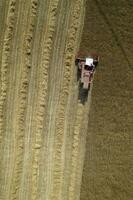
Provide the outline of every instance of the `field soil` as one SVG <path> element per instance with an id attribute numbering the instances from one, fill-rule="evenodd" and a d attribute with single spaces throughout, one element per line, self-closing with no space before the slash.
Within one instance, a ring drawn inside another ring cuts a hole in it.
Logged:
<path id="1" fill-rule="evenodd" d="M 133 200 L 133 25 L 132 21 L 133 17 L 133 1 L 127 0 L 112 1 L 104 0 L 88 0 L 86 8 L 85 26 L 84 26 L 80 49 L 83 50 L 95 51 L 99 53 L 100 57 L 100 63 L 95 74 L 95 79 L 93 83 L 91 106 L 89 114 L 88 131 L 87 135 L 85 160 L 83 174 L 81 192 L 81 200 Z"/>

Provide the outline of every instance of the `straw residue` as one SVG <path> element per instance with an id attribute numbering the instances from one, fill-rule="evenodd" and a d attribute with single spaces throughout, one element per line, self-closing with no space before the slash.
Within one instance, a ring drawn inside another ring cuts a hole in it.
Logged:
<path id="1" fill-rule="evenodd" d="M 73 57 L 74 51 L 77 45 L 77 37 L 80 26 L 80 12 L 82 8 L 83 4 L 83 0 L 78 0 L 80 1 L 74 1 L 73 3 L 73 7 L 71 19 L 69 29 L 69 34 L 67 39 L 65 55 L 65 64 L 64 75 L 63 84 L 60 93 L 60 98 L 59 105 L 56 118 L 56 123 L 55 138 L 54 157 L 53 179 L 53 190 L 51 195 L 53 200 L 54 199 L 61 199 L 61 187 L 63 179 L 63 168 L 62 163 L 63 145 L 64 131 L 65 115 L 68 97 L 70 89 L 70 85 L 72 78 Z"/>
<path id="2" fill-rule="evenodd" d="M 12 180 L 11 195 L 11 199 L 14 200 L 18 199 L 19 192 L 20 186 L 21 177 L 22 173 L 23 162 L 24 150 L 24 142 L 25 132 L 24 134 L 25 128 L 25 120 L 27 104 L 28 91 L 30 70 L 31 67 L 32 51 L 33 36 L 35 24 L 37 9 L 37 5 L 38 1 L 37 0 L 33 0 L 32 2 L 31 0 L 30 14 L 29 23 L 26 34 L 25 33 L 24 50 L 24 63 L 21 75 L 21 79 L 19 88 L 19 92 L 18 101 L 19 103 L 16 115 L 17 115 L 16 124 L 16 147 L 15 145 L 16 151 L 15 149 L 16 154 L 15 157 L 14 172 Z"/>
<path id="3" fill-rule="evenodd" d="M 56 16 L 58 5 L 59 0 L 52 0 L 49 5 L 48 18 L 47 30 L 44 36 L 44 41 L 41 58 L 40 66 L 39 83 L 39 87 L 37 104 L 36 117 L 35 121 L 36 124 L 35 141 L 33 145 L 33 149 L 32 174 L 32 187 L 31 198 L 32 200 L 36 200 L 37 198 L 38 181 L 39 169 L 39 157 L 41 148 L 42 138 L 42 133 L 44 117 L 46 116 L 45 114 L 47 101 L 48 79 L 48 71 L 50 63 L 50 59 L 53 43 L 53 38 L 55 30 L 56 22 Z"/>
<path id="4" fill-rule="evenodd" d="M 8 85 L 8 76 L 10 61 L 11 42 L 12 41 L 14 26 L 15 12 L 15 8 L 16 2 L 15 0 L 11 0 L 9 6 L 9 8 L 7 16 L 6 26 L 4 40 L 3 44 L 2 59 L 0 73 L 0 83 L 1 81 L 0 90 L 0 141 L 1 143 L 4 131 L 4 116 L 5 110 L 6 100 Z"/>

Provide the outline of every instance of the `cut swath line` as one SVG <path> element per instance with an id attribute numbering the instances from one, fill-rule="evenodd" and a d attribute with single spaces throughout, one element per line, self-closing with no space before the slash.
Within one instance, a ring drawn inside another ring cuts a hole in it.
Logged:
<path id="1" fill-rule="evenodd" d="M 54 156 L 53 173 L 53 188 L 51 194 L 51 199 L 60 199 L 62 185 L 63 175 L 62 156 L 63 141 L 64 135 L 65 114 L 67 103 L 67 102 L 70 86 L 70 81 L 72 77 L 71 71 L 72 72 L 71 66 L 72 67 L 73 67 L 72 62 L 73 64 L 73 57 L 74 51 L 77 45 L 77 36 L 79 32 L 80 22 L 80 17 L 81 9 L 83 9 L 83 0 L 81 0 L 73 2 L 73 9 L 70 23 L 69 32 L 69 33 L 66 44 L 67 44 L 65 54 L 65 64 L 64 75 L 63 84 L 60 93 L 59 106 L 57 112 L 56 120 L 55 123 L 56 123 L 55 136 Z"/>
<path id="2" fill-rule="evenodd" d="M 13 34 L 14 25 L 15 11 L 15 1 L 11 1 L 9 5 L 9 8 L 7 18 L 7 26 L 5 32 L 3 48 L 2 56 L 1 73 L 1 77 L 0 75 L 1 80 L 0 97 L 0 142 L 1 142 L 3 135 L 4 129 L 3 131 L 3 126 L 4 112 L 6 99 L 8 84 L 8 80 L 7 73 L 8 75 L 8 70 L 10 55 L 11 42 Z"/>
<path id="3" fill-rule="evenodd" d="M 69 192 L 69 198 L 70 200 L 74 200 L 75 198 L 76 193 L 75 192 L 76 178 L 78 172 L 77 171 L 77 166 L 78 168 L 77 164 L 79 151 L 79 142 L 80 144 L 79 139 L 80 139 L 79 135 L 81 130 L 81 126 L 83 117 L 84 106 L 82 104 L 78 103 L 77 112 L 76 122 L 75 122 L 73 138 L 72 154 L 71 173 L 70 179 Z"/>
<path id="4" fill-rule="evenodd" d="M 3 140 L 4 141 L 4 139 L 3 139 L 5 130 L 4 123 L 6 117 L 5 115 L 7 95 L 8 85 L 8 77 L 10 65 L 10 55 L 12 42 L 13 36 L 14 27 L 15 19 L 16 2 L 15 0 L 11 0 L 9 3 L 9 6 L 7 16 L 6 26 L 4 38 L 2 53 L 2 60 L 1 64 L 0 79 L 1 84 L 0 91 L 0 142 L 1 144 Z M 3 157 L 2 153 L 3 145 L 1 145 L 1 154 Z"/>
<path id="5" fill-rule="evenodd" d="M 31 2 L 31 11 L 30 15 L 29 24 L 27 32 L 25 39 L 24 59 L 24 64 L 23 68 L 21 81 L 20 83 L 19 98 L 18 96 L 19 102 L 18 109 L 16 115 L 17 115 L 16 133 L 16 151 L 14 169 L 12 181 L 11 194 L 11 199 L 13 200 L 18 199 L 19 191 L 20 187 L 20 183 L 21 179 L 23 162 L 24 146 L 24 138 L 25 122 L 26 108 L 28 92 L 29 80 L 29 76 L 31 65 L 31 51 L 32 45 L 33 39 L 32 41 L 33 35 L 35 22 L 36 16 L 36 12 L 37 6 L 36 1 L 32 1 L 34 2 Z"/>
<path id="6" fill-rule="evenodd" d="M 71 168 L 70 174 L 69 191 L 69 200 L 72 200 L 79 199 L 80 194 L 80 190 L 82 178 L 83 165 L 84 161 L 85 147 L 86 136 L 88 125 L 88 115 L 90 108 L 91 102 L 91 98 L 92 84 L 89 91 L 89 93 L 88 100 L 85 105 L 84 105 L 79 102 L 78 101 L 77 109 L 76 118 L 74 126 L 73 143 L 72 153 Z"/>
<path id="7" fill-rule="evenodd" d="M 48 72 L 50 61 L 50 57 L 52 49 L 53 43 L 53 38 L 55 30 L 56 22 L 56 14 L 59 0 L 55 0 L 50 2 L 48 16 L 48 23 L 47 30 L 44 36 L 44 43 L 43 45 L 44 47 L 42 51 L 40 67 L 40 71 L 41 73 L 39 77 L 39 87 L 37 103 L 36 118 L 35 117 L 36 124 L 35 141 L 33 145 L 33 153 L 32 170 L 32 174 L 31 193 L 31 198 L 32 200 L 36 200 L 37 199 L 38 189 L 38 182 L 39 162 L 39 158 L 42 142 L 42 137 L 43 123 L 46 109 L 48 88 L 48 76 L 49 76 Z"/>

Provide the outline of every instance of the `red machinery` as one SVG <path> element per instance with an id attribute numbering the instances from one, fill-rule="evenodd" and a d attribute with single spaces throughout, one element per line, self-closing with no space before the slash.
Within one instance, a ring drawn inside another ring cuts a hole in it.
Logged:
<path id="1" fill-rule="evenodd" d="M 78 54 L 78 56 L 76 58 L 75 63 L 78 68 L 77 71 L 77 80 L 80 80 L 80 84 L 81 84 L 83 89 L 88 90 L 89 90 L 90 86 L 91 83 L 93 79 L 93 75 L 95 71 L 97 65 L 99 61 L 99 58 L 97 54 L 93 54 L 89 55 Z"/>

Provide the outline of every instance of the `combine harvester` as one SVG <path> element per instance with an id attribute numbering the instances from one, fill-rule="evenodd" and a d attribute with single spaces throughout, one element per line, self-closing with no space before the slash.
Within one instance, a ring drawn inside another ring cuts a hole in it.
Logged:
<path id="1" fill-rule="evenodd" d="M 79 81 L 79 98 L 83 104 L 86 102 L 88 95 L 88 91 L 90 90 L 90 86 L 93 80 L 94 73 L 97 65 L 98 65 L 99 60 L 99 56 L 97 54 L 93 54 L 95 53 L 89 55 L 84 53 L 84 54 L 79 53 L 76 57 L 75 62 L 76 67 L 77 65 L 77 81 Z"/>

